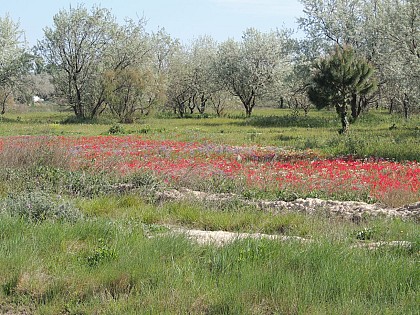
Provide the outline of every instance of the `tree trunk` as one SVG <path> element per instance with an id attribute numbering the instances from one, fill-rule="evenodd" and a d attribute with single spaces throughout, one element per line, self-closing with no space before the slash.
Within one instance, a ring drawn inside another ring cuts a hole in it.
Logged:
<path id="1" fill-rule="evenodd" d="M 407 121 L 409 117 L 409 98 L 407 94 L 404 94 L 403 103 L 404 117 Z"/>
<path id="2" fill-rule="evenodd" d="M 6 104 L 8 99 L 11 94 L 11 91 L 7 92 L 5 89 L 2 102 L 2 106 L 1 115 L 4 115 L 5 113 Z"/>
<path id="3" fill-rule="evenodd" d="M 195 101 L 195 96 L 192 96 L 194 97 L 188 99 L 188 107 L 190 111 L 191 116 L 194 112 L 195 106 L 196 108 Z"/>
<path id="4" fill-rule="evenodd" d="M 2 102 L 2 106 L 1 115 L 4 115 L 5 113 L 5 108 L 6 100 L 8 99 L 4 99 Z"/>
<path id="5" fill-rule="evenodd" d="M 255 96 L 253 92 L 252 95 L 247 106 L 246 107 L 246 116 L 247 118 L 251 117 L 252 111 L 255 105 Z"/>
<path id="6" fill-rule="evenodd" d="M 394 99 L 393 96 L 390 100 L 389 110 L 389 114 L 392 114 L 394 111 Z"/>
<path id="7" fill-rule="evenodd" d="M 349 128 L 349 123 L 347 115 L 346 106 L 344 105 L 342 105 L 337 107 L 337 112 L 339 112 L 342 128 L 339 132 L 341 134 L 343 134 L 347 132 Z"/>
<path id="8" fill-rule="evenodd" d="M 355 121 L 358 117 L 357 95 L 356 93 L 352 93 L 350 104 L 351 104 L 351 112 L 352 120 Z"/>
<path id="9" fill-rule="evenodd" d="M 367 110 L 368 106 L 368 101 L 366 97 L 367 96 L 363 96 L 361 97 L 360 97 L 357 108 L 357 117 L 359 117 L 363 109 Z"/>
<path id="10" fill-rule="evenodd" d="M 200 114 L 203 115 L 205 111 L 207 99 L 204 94 L 202 94 L 200 100 L 200 106 L 198 108 Z"/>
<path id="11" fill-rule="evenodd" d="M 245 109 L 246 116 L 248 119 L 251 115 L 252 111 L 251 101 L 251 98 L 247 99 L 246 101 L 242 100 L 243 105 Z"/>

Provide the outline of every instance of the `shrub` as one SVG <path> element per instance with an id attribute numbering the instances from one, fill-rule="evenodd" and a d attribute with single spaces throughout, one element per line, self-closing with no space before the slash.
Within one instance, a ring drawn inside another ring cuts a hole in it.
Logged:
<path id="1" fill-rule="evenodd" d="M 118 124 L 115 124 L 111 126 L 108 131 L 108 134 L 114 135 L 117 134 L 125 134 L 125 130 L 124 127 Z"/>
<path id="2" fill-rule="evenodd" d="M 35 191 L 34 192 L 24 193 L 16 195 L 11 195 L 4 199 L 0 204 L 0 212 L 9 214 L 13 216 L 18 216 L 36 222 L 40 222 L 48 219 L 73 222 L 82 217 L 81 212 L 73 204 L 57 195 L 53 196 L 43 192 Z"/>

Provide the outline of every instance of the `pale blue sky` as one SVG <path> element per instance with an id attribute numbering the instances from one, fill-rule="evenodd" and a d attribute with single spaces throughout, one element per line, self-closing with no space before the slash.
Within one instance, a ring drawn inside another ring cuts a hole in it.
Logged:
<path id="1" fill-rule="evenodd" d="M 43 38 L 43 27 L 52 25 L 52 17 L 61 9 L 68 9 L 70 5 L 74 7 L 81 3 L 90 9 L 94 4 L 110 9 L 115 16 L 121 21 L 126 17 L 134 18 L 144 16 L 147 20 L 147 31 L 154 31 L 163 26 L 169 34 L 185 43 L 201 35 L 210 35 L 219 42 L 231 38 L 239 40 L 244 30 L 249 27 L 254 27 L 261 31 L 268 31 L 284 27 L 297 29 L 296 21 L 297 17 L 302 16 L 303 5 L 297 0 L 148 0 L 65 0 L 0 0 L 0 16 L 4 17 L 7 12 L 14 21 L 19 21 L 21 28 L 25 33 L 30 46 L 35 44 L 37 40 Z"/>

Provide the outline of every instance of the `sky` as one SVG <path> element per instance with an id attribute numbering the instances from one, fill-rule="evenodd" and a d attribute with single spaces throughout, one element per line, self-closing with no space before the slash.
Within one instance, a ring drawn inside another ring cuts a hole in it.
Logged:
<path id="1" fill-rule="evenodd" d="M 146 29 L 151 32 L 163 28 L 174 38 L 180 39 L 182 43 L 187 43 L 202 35 L 210 35 L 217 41 L 221 42 L 229 38 L 240 40 L 242 34 L 248 27 L 253 27 L 263 32 L 285 27 L 297 30 L 296 18 L 303 15 L 303 7 L 299 0 L 80 0 L 76 1 L 70 0 L 0 0 L 0 16 L 4 17 L 6 13 L 16 22 L 20 22 L 20 27 L 24 32 L 29 46 L 35 45 L 43 36 L 43 29 L 47 26 L 52 26 L 53 16 L 61 10 L 82 4 L 89 9 L 95 5 L 110 9 L 113 15 L 122 22 L 125 17 L 136 19 L 143 16 L 147 21 Z"/>

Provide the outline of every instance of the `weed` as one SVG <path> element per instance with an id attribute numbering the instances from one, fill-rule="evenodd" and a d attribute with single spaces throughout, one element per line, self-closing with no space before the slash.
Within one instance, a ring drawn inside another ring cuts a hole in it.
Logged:
<path id="1" fill-rule="evenodd" d="M 103 239 L 99 239 L 98 242 L 97 248 L 95 248 L 92 254 L 87 256 L 86 259 L 87 265 L 90 267 L 96 267 L 101 263 L 117 259 L 117 255 L 116 251 L 107 244 L 105 242 Z"/>
<path id="2" fill-rule="evenodd" d="M 375 229 L 371 228 L 363 228 L 365 229 L 356 232 L 356 239 L 361 240 L 370 240 L 374 237 L 375 233 Z"/>
<path id="3" fill-rule="evenodd" d="M 146 126 L 142 126 L 144 127 L 138 130 L 137 131 L 138 134 L 147 134 L 151 132 L 151 128 L 150 125 L 144 125 Z"/>

